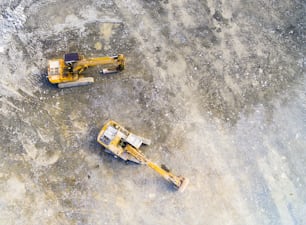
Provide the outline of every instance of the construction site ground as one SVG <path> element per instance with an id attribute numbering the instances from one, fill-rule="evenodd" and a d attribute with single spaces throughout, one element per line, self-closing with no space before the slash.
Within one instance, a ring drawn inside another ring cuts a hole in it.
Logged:
<path id="1" fill-rule="evenodd" d="M 275 1 L 267 0 L 202 0 L 153 1 L 145 0 L 84 0 L 80 1 L 40 0 L 1 0 L 0 9 L 0 224 L 7 225 L 123 224 L 128 225 L 142 224 L 151 225 L 301 225 L 306 224 L 306 101 L 305 47 L 306 3 L 302 0 Z M 104 152 L 96 140 L 99 130 L 108 119 L 113 119 L 136 133 L 152 140 L 152 144 L 143 149 L 144 154 L 158 164 L 166 164 L 174 174 L 187 176 L 191 181 L 184 193 L 179 193 L 159 175 L 147 167 L 121 161 Z M 87 70 L 86 75 L 95 77 L 94 85 L 65 89 L 59 89 L 47 81 L 46 74 L 47 59 L 63 56 L 66 52 L 78 52 L 88 56 L 99 56 L 124 54 L 127 59 L 125 70 L 118 74 L 99 75 L 100 67 Z"/>

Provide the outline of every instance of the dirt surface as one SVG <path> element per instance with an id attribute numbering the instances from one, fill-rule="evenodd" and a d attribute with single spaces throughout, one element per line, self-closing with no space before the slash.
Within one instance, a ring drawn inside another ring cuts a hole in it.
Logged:
<path id="1" fill-rule="evenodd" d="M 259 225 L 306 225 L 306 208 L 306 102 L 305 49 L 306 4 L 304 0 L 270 1 L 180 0 L 176 1 L 120 0 L 107 1 L 89 0 L 77 1 L 41 0 L 2 0 L 0 4 L 0 109 L 0 211 L 0 224 L 128 224 Z M 143 166 L 125 163 L 103 152 L 96 140 L 99 131 L 107 119 L 114 119 L 135 132 L 152 140 L 152 146 L 144 148 L 144 154 L 159 164 L 165 163 L 175 173 L 188 177 L 191 182 L 184 193 L 178 193 L 169 184 L 150 169 Z M 114 55 L 122 52 L 127 58 L 127 68 L 119 74 L 99 76 L 99 66 L 86 72 L 95 78 L 94 85 L 60 90 L 47 82 L 46 65 L 49 58 L 62 56 L 65 52 L 77 52 L 89 56 Z"/>

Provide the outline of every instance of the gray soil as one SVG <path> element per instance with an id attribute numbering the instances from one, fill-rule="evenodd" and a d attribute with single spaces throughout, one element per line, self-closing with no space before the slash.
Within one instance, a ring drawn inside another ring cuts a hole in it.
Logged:
<path id="1" fill-rule="evenodd" d="M 305 44 L 306 16 L 306 4 L 304 0 L 273 1 L 269 0 L 230 1 L 220 0 L 179 0 L 175 1 L 123 0 L 85 0 L 79 1 L 39 0 L 2 0 L 0 4 L 0 159 L 0 224 L 53 224 L 94 224 L 225 225 L 301 225 L 306 224 L 306 102 Z M 134 164 L 127 164 L 105 153 L 96 140 L 99 130 L 108 119 L 114 119 L 136 133 L 152 140 L 152 145 L 143 149 L 145 155 L 159 164 L 166 164 L 175 174 L 190 178 L 190 183 L 184 193 L 177 193 L 170 184 L 149 168 Z M 46 76 L 46 65 L 49 58 L 60 57 L 67 52 L 79 52 L 87 56 L 101 56 L 122 53 L 127 57 L 127 67 L 122 73 L 100 76 L 98 67 L 88 70 L 87 75 L 96 78 L 93 85 L 67 89 L 60 89 L 48 83 Z"/>

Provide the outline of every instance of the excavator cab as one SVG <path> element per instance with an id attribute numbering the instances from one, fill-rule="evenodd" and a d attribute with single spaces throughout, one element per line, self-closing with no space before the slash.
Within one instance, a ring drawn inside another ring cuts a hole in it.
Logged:
<path id="1" fill-rule="evenodd" d="M 78 53 L 68 53 L 64 55 L 64 60 L 65 64 L 67 67 L 67 71 L 71 73 L 73 72 L 73 64 L 80 60 L 80 57 Z"/>
<path id="2" fill-rule="evenodd" d="M 65 64 L 71 64 L 76 62 L 80 60 L 80 57 L 78 53 L 66 53 L 68 54 L 64 54 L 64 60 Z"/>
<path id="3" fill-rule="evenodd" d="M 167 167 L 163 165 L 160 167 L 147 158 L 141 151 L 139 148 L 143 145 L 150 145 L 151 141 L 150 140 L 132 133 L 116 122 L 111 120 L 106 123 L 98 134 L 97 141 L 104 147 L 106 152 L 120 158 L 125 161 L 131 161 L 140 164 L 144 164 L 151 168 L 158 173 L 165 179 L 174 185 L 175 188 L 182 192 L 183 192 L 190 181 L 186 178 L 181 176 L 177 176 L 171 173 Z"/>

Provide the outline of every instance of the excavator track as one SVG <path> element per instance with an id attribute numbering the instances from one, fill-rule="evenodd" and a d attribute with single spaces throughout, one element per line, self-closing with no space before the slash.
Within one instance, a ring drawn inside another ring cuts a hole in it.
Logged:
<path id="1" fill-rule="evenodd" d="M 60 88 L 67 88 L 72 87 L 83 86 L 88 85 L 94 83 L 94 78 L 92 77 L 83 77 L 85 78 L 80 78 L 79 80 L 71 82 L 59 83 L 58 86 Z"/>

